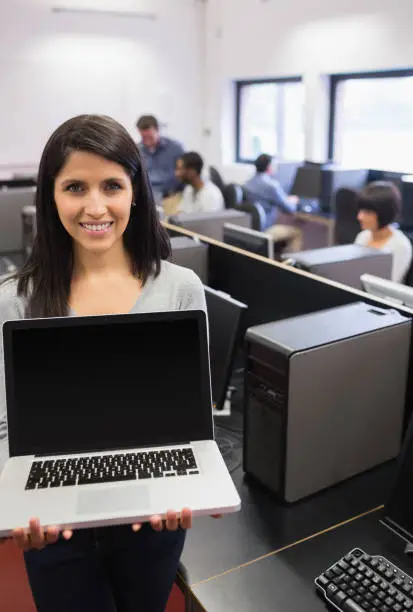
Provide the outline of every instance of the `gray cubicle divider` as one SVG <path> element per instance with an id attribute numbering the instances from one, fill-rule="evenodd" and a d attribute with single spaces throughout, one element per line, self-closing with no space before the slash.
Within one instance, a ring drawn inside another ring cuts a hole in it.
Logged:
<path id="1" fill-rule="evenodd" d="M 204 284 L 208 284 L 208 245 L 190 237 L 182 236 L 177 236 L 172 238 L 171 237 L 172 254 L 170 258 L 171 262 L 184 267 L 192 269 L 200 278 Z"/>
<path id="2" fill-rule="evenodd" d="M 0 190 L 0 253 L 17 252 L 23 250 L 23 238 L 22 211 L 25 206 L 33 205 L 36 191 L 35 188 L 18 188 L 14 189 L 8 189 Z"/>
<path id="3" fill-rule="evenodd" d="M 224 228 L 224 224 L 229 223 L 248 228 L 252 228 L 252 219 L 250 214 L 234 209 L 225 209 L 219 211 L 204 213 L 178 214 L 171 219 L 171 222 L 190 231 L 221 241 L 223 240 Z"/>
<path id="4" fill-rule="evenodd" d="M 296 267 L 310 272 L 314 274 L 361 290 L 363 288 L 360 278 L 362 274 L 366 273 L 386 279 L 391 279 L 393 260 L 392 253 L 355 244 L 349 244 L 284 254 L 283 259 L 291 259 Z"/>

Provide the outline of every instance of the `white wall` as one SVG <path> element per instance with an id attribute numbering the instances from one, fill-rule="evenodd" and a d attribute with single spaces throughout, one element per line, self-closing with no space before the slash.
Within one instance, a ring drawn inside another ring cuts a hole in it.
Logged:
<path id="1" fill-rule="evenodd" d="M 183 141 L 187 147 L 201 150 L 209 161 L 220 165 L 234 160 L 235 118 L 234 79 L 303 75 L 306 89 L 306 157 L 321 158 L 326 155 L 328 104 L 327 73 L 409 67 L 413 66 L 413 0 L 407 0 L 257 0 L 161 0 L 14 0 L 2 6 L 0 29 L 0 164 L 23 165 L 37 162 L 46 139 L 60 122 L 77 113 L 105 112 L 120 120 L 135 134 L 134 123 L 139 113 L 154 112 L 167 126 L 167 133 Z M 146 11 L 157 15 L 155 22 L 120 17 L 55 14 L 49 8 L 57 4 L 123 11 Z"/>
<path id="2" fill-rule="evenodd" d="M 0 164 L 20 165 L 36 163 L 48 136 L 65 119 L 80 113 L 107 113 L 121 121 L 138 138 L 133 124 L 141 113 L 154 113 L 167 124 L 166 133 L 184 142 L 187 147 L 201 148 L 202 140 L 202 72 L 204 52 L 204 5 L 196 0 L 15 0 L 2 6 L 0 28 Z M 51 11 L 51 5 L 97 8 L 121 11 L 147 11 L 158 16 L 154 21 L 125 17 L 101 15 L 56 14 Z"/>
<path id="3" fill-rule="evenodd" d="M 326 75 L 333 73 L 413 67 L 413 0 L 405 0 L 304 0 L 208 0 L 210 36 L 215 38 L 216 46 L 208 50 L 214 58 L 213 66 L 214 74 L 207 75 L 210 86 L 206 112 L 212 132 L 207 146 L 210 156 L 227 163 L 234 159 L 234 97 L 230 83 L 236 79 L 303 75 L 306 88 L 306 157 L 317 159 L 326 156 L 328 115 L 328 89 Z"/>

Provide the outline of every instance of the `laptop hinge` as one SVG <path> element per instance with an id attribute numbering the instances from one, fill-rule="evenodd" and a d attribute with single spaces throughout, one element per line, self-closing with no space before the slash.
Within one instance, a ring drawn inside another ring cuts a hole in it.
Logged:
<path id="1" fill-rule="evenodd" d="M 181 441 L 181 442 L 172 443 L 164 444 L 151 444 L 135 446 L 125 447 L 121 449 L 94 449 L 73 451 L 59 452 L 51 452 L 47 453 L 35 454 L 35 458 L 38 458 L 54 456 L 81 455 L 81 454 L 98 453 L 104 452 L 111 453 L 115 453 L 122 452 L 139 448 L 140 449 L 152 448 L 154 447 L 159 448 L 177 446 L 185 446 L 190 445 L 190 442 Z"/>

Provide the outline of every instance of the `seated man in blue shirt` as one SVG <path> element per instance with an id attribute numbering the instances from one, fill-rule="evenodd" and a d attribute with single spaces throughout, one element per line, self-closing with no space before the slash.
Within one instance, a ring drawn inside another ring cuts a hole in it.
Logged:
<path id="1" fill-rule="evenodd" d="M 158 192 L 164 197 L 171 195 L 183 189 L 175 175 L 176 162 L 184 152 L 182 145 L 176 141 L 161 136 L 159 130 L 159 124 L 156 117 L 149 115 L 139 117 L 136 125 L 141 137 L 141 141 L 139 147 L 145 161 L 149 176 L 150 181 L 154 191 Z"/>
<path id="2" fill-rule="evenodd" d="M 275 172 L 275 164 L 271 155 L 266 154 L 262 154 L 255 160 L 256 174 L 244 184 L 244 188 L 250 200 L 259 203 L 265 211 L 266 219 L 265 231 L 274 238 L 274 241 L 287 241 L 289 250 L 296 252 L 300 251 L 302 247 L 302 234 L 300 230 L 294 226 L 277 224 L 277 218 L 280 211 L 286 214 L 294 214 L 298 200 L 295 196 L 288 196 L 274 176 Z"/>

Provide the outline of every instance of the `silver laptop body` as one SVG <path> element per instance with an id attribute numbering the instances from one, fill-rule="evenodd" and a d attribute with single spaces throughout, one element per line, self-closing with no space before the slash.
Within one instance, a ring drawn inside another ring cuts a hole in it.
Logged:
<path id="1" fill-rule="evenodd" d="M 240 509 L 240 499 L 214 439 L 206 319 L 203 311 L 178 311 L 161 313 L 39 319 L 6 322 L 3 327 L 6 391 L 10 457 L 0 477 L 0 537 L 10 535 L 14 528 L 27 526 L 30 518 L 38 517 L 42 526 L 57 525 L 63 528 L 83 528 L 145 521 L 154 514 L 165 516 L 168 510 L 192 509 L 194 515 L 235 512 Z"/>

